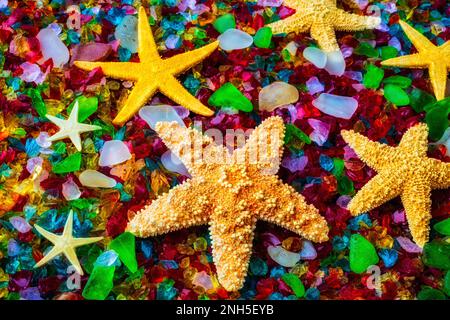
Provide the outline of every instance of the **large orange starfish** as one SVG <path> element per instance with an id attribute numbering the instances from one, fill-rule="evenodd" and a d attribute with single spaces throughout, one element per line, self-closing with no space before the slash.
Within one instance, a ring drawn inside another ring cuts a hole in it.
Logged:
<path id="1" fill-rule="evenodd" d="M 326 52 L 338 51 L 339 48 L 334 31 L 353 31 L 376 28 L 380 23 L 380 17 L 364 16 L 349 13 L 341 9 L 337 8 L 336 0 L 284 0 L 285 5 L 296 10 L 296 13 L 285 19 L 277 21 L 268 25 L 272 29 L 273 33 L 305 32 L 309 31 L 311 35 L 318 43 L 321 48 Z M 357 7 L 355 3 L 351 0 L 345 0 L 353 7 Z"/>
<path id="2" fill-rule="evenodd" d="M 445 163 L 435 159 L 427 157 L 428 141 L 428 128 L 426 124 L 419 124 L 407 130 L 397 148 L 372 141 L 365 137 L 352 131 L 343 131 L 342 135 L 345 140 L 361 159 L 365 163 L 378 172 L 378 175 L 371 179 L 355 196 L 348 205 L 350 212 L 355 215 L 371 210 L 400 195 L 404 206 L 411 233 L 415 242 L 422 247 L 428 241 L 429 233 L 429 221 L 431 217 L 431 201 L 430 197 L 432 189 L 444 189 L 450 187 L 450 163 Z"/>
<path id="3" fill-rule="evenodd" d="M 76 61 L 75 65 L 80 68 L 86 70 L 91 70 L 95 68 L 100 67 L 105 74 L 114 78 L 128 80 L 136 82 L 132 91 L 125 104 L 113 121 L 114 124 L 122 124 L 131 118 L 158 90 L 177 103 L 190 110 L 196 113 L 207 116 L 211 116 L 214 112 L 205 106 L 185 89 L 175 77 L 203 60 L 211 54 L 218 46 L 218 40 L 201 48 L 165 59 L 160 58 L 149 24 L 147 16 L 143 7 L 140 7 L 139 11 L 138 32 L 138 51 L 140 62 L 96 62 Z"/>
<path id="4" fill-rule="evenodd" d="M 306 203 L 304 198 L 290 186 L 285 184 L 274 175 L 278 170 L 282 151 L 284 128 L 282 119 L 278 117 L 270 117 L 254 130 L 244 147 L 238 149 L 231 155 L 225 147 L 216 145 L 210 137 L 204 136 L 196 130 L 182 127 L 175 122 L 158 122 L 155 129 L 166 144 L 185 164 L 193 178 L 174 188 L 154 201 L 138 213 L 129 223 L 127 229 L 141 237 L 153 236 L 197 225 L 209 224 L 212 239 L 213 257 L 216 267 L 219 281 L 225 289 L 232 291 L 240 289 L 244 281 L 252 251 L 253 232 L 258 219 L 274 223 L 314 241 L 321 242 L 326 241 L 328 229 L 326 222 L 315 207 Z"/>
<path id="5" fill-rule="evenodd" d="M 405 22 L 400 20 L 399 23 L 409 39 L 418 51 L 418 53 L 393 58 L 380 62 L 384 66 L 392 66 L 408 68 L 428 68 L 429 70 L 430 80 L 437 100 L 441 100 L 445 98 L 445 93 L 447 86 L 447 75 L 450 68 L 450 40 L 440 46 L 436 46 L 418 31 Z"/>

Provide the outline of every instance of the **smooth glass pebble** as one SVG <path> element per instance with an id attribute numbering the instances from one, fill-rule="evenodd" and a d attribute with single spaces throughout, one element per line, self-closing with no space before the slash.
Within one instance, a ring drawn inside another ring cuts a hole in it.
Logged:
<path id="1" fill-rule="evenodd" d="M 310 94 L 313 95 L 317 93 L 325 91 L 324 90 L 324 85 L 319 81 L 317 77 L 312 77 L 306 81 L 306 86 Z"/>
<path id="2" fill-rule="evenodd" d="M 322 146 L 328 139 L 329 133 L 331 128 L 330 124 L 313 118 L 307 120 L 308 123 L 313 129 L 309 136 L 311 140 L 315 142 L 317 145 Z"/>
<path id="3" fill-rule="evenodd" d="M 99 255 L 95 262 L 94 263 L 94 267 L 97 266 L 109 267 L 110 266 L 118 266 L 118 258 L 119 258 L 117 254 L 114 250 L 108 250 Z"/>
<path id="4" fill-rule="evenodd" d="M 346 65 L 342 52 L 339 50 L 340 51 L 336 51 L 327 53 L 327 60 L 326 64 L 325 69 L 329 74 L 339 76 L 343 75 L 345 71 Z"/>
<path id="5" fill-rule="evenodd" d="M 381 81 L 383 80 L 384 74 L 384 70 L 375 66 L 376 65 L 370 64 L 366 67 L 366 72 L 364 75 L 363 80 L 363 84 L 365 88 L 372 89 L 377 89 L 380 85 Z"/>
<path id="6" fill-rule="evenodd" d="M 109 294 L 113 287 L 113 282 L 115 267 L 113 266 L 106 267 L 102 266 L 95 266 L 83 290 L 82 294 L 85 299 L 90 300 L 105 300 Z"/>
<path id="7" fill-rule="evenodd" d="M 196 286 L 199 286 L 205 289 L 206 290 L 210 290 L 214 288 L 211 278 L 205 271 L 201 271 L 201 272 L 196 273 L 193 279 L 192 284 Z"/>
<path id="8" fill-rule="evenodd" d="M 29 173 L 32 174 L 35 170 L 36 167 L 42 167 L 44 160 L 40 157 L 35 157 L 27 160 L 26 168 Z"/>
<path id="9" fill-rule="evenodd" d="M 81 192 L 77 184 L 70 178 L 62 185 L 62 193 L 64 197 L 67 201 L 75 200 L 81 197 Z"/>
<path id="10" fill-rule="evenodd" d="M 321 69 L 325 68 L 325 67 L 327 63 L 327 54 L 322 51 L 321 49 L 314 47 L 307 47 L 303 52 L 303 57 L 314 65 L 318 68 Z"/>
<path id="11" fill-rule="evenodd" d="M 319 97 L 312 102 L 315 107 L 324 113 L 338 118 L 347 119 L 347 120 L 351 118 L 356 110 L 358 106 L 358 101 L 351 97 L 338 96 L 332 94 L 322 93 Z"/>
<path id="12" fill-rule="evenodd" d="M 295 56 L 297 54 L 298 46 L 296 42 L 295 41 L 291 41 L 285 46 L 283 50 L 287 50 L 290 54 L 291 56 Z"/>
<path id="13" fill-rule="evenodd" d="M 138 267 L 136 256 L 135 247 L 135 236 L 129 232 L 125 232 L 120 235 L 111 241 L 109 248 L 115 251 L 122 262 L 129 270 L 129 271 L 133 273 L 137 271 Z"/>
<path id="14" fill-rule="evenodd" d="M 169 171 L 178 173 L 185 176 L 190 176 L 187 169 L 186 168 L 179 158 L 173 153 L 169 150 L 167 150 L 161 157 L 161 162 L 165 168 Z"/>
<path id="15" fill-rule="evenodd" d="M 31 63 L 27 62 L 25 62 L 20 65 L 20 67 L 23 71 L 21 75 L 19 76 L 23 81 L 28 82 L 34 82 L 39 83 L 43 82 L 44 78 L 42 77 L 42 73 L 40 67 L 36 64 Z"/>
<path id="16" fill-rule="evenodd" d="M 276 262 L 281 265 L 285 267 L 291 267 L 295 266 L 298 261 L 300 261 L 300 254 L 292 252 L 286 250 L 281 246 L 269 246 L 267 250 L 270 257 Z"/>
<path id="17" fill-rule="evenodd" d="M 406 218 L 405 211 L 403 210 L 397 210 L 392 214 L 393 218 L 393 222 L 397 224 L 401 224 L 406 222 Z"/>
<path id="18" fill-rule="evenodd" d="M 399 236 L 401 237 L 397 237 L 396 239 L 399 244 L 406 252 L 411 253 L 420 253 L 422 252 L 422 248 L 421 248 L 416 244 L 409 239 L 410 238 L 403 237 Z"/>
<path id="19" fill-rule="evenodd" d="M 433 226 L 433 229 L 443 235 L 450 236 L 450 218 L 448 218 L 444 220 L 437 223 Z"/>
<path id="20" fill-rule="evenodd" d="M 284 157 L 282 161 L 281 166 L 288 169 L 290 171 L 294 173 L 295 172 L 304 170 L 308 162 L 308 158 L 306 156 L 296 157 L 291 157 L 287 156 L 289 157 Z"/>
<path id="21" fill-rule="evenodd" d="M 120 41 L 120 45 L 124 48 L 128 49 L 131 53 L 135 53 L 138 51 L 137 28 L 138 20 L 135 16 L 131 15 L 126 15 L 121 22 L 116 28 L 114 35 L 116 39 Z"/>
<path id="22" fill-rule="evenodd" d="M 256 47 L 263 48 L 269 48 L 271 42 L 272 36 L 272 32 L 271 28 L 267 27 L 261 27 L 256 33 L 254 37 L 254 43 Z"/>
<path id="23" fill-rule="evenodd" d="M 443 241 L 436 240 L 426 243 L 423 249 L 423 254 L 422 259 L 425 265 L 440 269 L 450 270 L 450 244 Z"/>
<path id="24" fill-rule="evenodd" d="M 248 34 L 247 33 L 237 29 L 228 29 L 222 34 L 218 37 L 219 45 L 222 49 L 227 51 L 236 50 L 242 49 L 250 47 L 253 43 L 253 37 Z"/>
<path id="25" fill-rule="evenodd" d="M 230 114 L 235 114 L 240 110 L 246 112 L 252 112 L 253 108 L 252 102 L 237 88 L 232 84 L 232 83 L 228 82 L 224 84 L 212 94 L 208 100 L 208 104 L 212 106 L 221 107 L 221 111 Z M 235 112 L 233 113 L 233 110 L 226 110 L 228 106 L 230 109 L 234 109 Z"/>
<path id="26" fill-rule="evenodd" d="M 350 251 L 349 256 L 350 268 L 354 273 L 360 274 L 366 272 L 370 266 L 375 265 L 379 262 L 379 258 L 375 249 L 372 243 L 365 238 L 359 234 L 352 234 L 350 241 Z"/>
<path id="27" fill-rule="evenodd" d="M 384 97 L 390 102 L 398 106 L 405 106 L 410 104 L 410 99 L 407 93 L 400 87 L 396 85 L 390 84 L 386 84 L 384 87 Z"/>
<path id="28" fill-rule="evenodd" d="M 99 165 L 103 167 L 106 166 L 112 166 L 126 161 L 131 158 L 131 154 L 128 148 L 124 142 L 119 140 L 113 140 L 109 141 L 106 141 L 103 146 L 100 152 Z"/>
<path id="29" fill-rule="evenodd" d="M 261 89 L 259 93 L 259 110 L 262 111 L 262 110 L 270 112 L 281 106 L 297 102 L 299 98 L 299 94 L 297 88 L 285 82 L 277 81 Z"/>
<path id="30" fill-rule="evenodd" d="M 112 45 L 105 43 L 101 43 L 94 42 L 81 45 L 76 45 L 72 50 L 72 55 L 71 62 L 76 61 L 101 61 L 107 57 L 111 53 L 112 49 Z"/>
<path id="31" fill-rule="evenodd" d="M 80 182 L 83 186 L 97 188 L 95 187 L 102 188 L 113 188 L 117 184 L 115 180 L 95 170 L 91 170 L 89 169 L 82 172 L 79 177 Z"/>
<path id="32" fill-rule="evenodd" d="M 14 257 L 20 254 L 21 252 L 21 247 L 19 243 L 15 240 L 13 239 L 9 239 L 7 249 L 7 253 L 9 257 Z"/>
<path id="33" fill-rule="evenodd" d="M 398 253 L 396 250 L 388 249 L 382 249 L 381 251 L 380 249 L 379 256 L 381 257 L 386 268 L 390 268 L 394 266 L 398 259 Z"/>
<path id="34" fill-rule="evenodd" d="M 303 260 L 314 260 L 317 256 L 317 252 L 314 247 L 312 243 L 309 241 L 305 240 L 304 242 L 303 240 L 303 245 L 302 249 L 299 254 L 300 254 L 300 258 Z"/>
<path id="35" fill-rule="evenodd" d="M 32 227 L 29 224 L 23 217 L 16 216 L 9 218 L 9 221 L 15 229 L 21 233 L 26 233 L 31 230 Z"/>
<path id="36" fill-rule="evenodd" d="M 213 23 L 213 27 L 220 33 L 224 33 L 226 30 L 235 28 L 236 24 L 234 15 L 227 13 L 217 18 Z"/>
<path id="37" fill-rule="evenodd" d="M 291 273 L 287 273 L 283 274 L 282 279 L 292 290 L 297 298 L 299 298 L 303 297 L 305 293 L 305 289 L 303 284 L 298 276 L 298 275 Z"/>
<path id="38" fill-rule="evenodd" d="M 152 105 L 150 106 L 145 106 L 139 110 L 139 116 L 145 120 L 152 129 L 155 130 L 156 123 L 161 121 L 170 122 L 176 121 L 181 127 L 186 127 L 183 121 L 176 111 L 172 106 L 166 105 Z"/>
<path id="39" fill-rule="evenodd" d="M 60 39 L 53 29 L 49 28 L 46 28 L 39 31 L 37 35 L 37 39 L 39 40 L 44 62 L 45 61 L 51 58 L 55 67 L 61 68 L 68 62 L 70 57 L 68 48 L 65 45 Z"/>

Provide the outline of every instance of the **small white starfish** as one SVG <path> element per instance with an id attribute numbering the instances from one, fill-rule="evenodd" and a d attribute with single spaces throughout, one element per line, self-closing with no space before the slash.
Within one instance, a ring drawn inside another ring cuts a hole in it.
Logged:
<path id="1" fill-rule="evenodd" d="M 52 142 L 58 140 L 69 138 L 75 146 L 78 151 L 81 151 L 82 148 L 80 134 L 86 132 L 97 130 L 101 129 L 101 127 L 96 125 L 91 125 L 80 123 L 78 121 L 78 109 L 79 111 L 78 101 L 76 101 L 72 110 L 67 120 L 61 119 L 51 115 L 46 115 L 47 118 L 52 122 L 57 125 L 60 129 L 57 133 L 47 139 Z"/>
<path id="2" fill-rule="evenodd" d="M 65 227 L 62 235 L 57 235 L 50 232 L 37 225 L 34 226 L 39 233 L 45 238 L 54 244 L 54 247 L 33 267 L 37 268 L 47 263 L 60 254 L 63 253 L 69 261 L 74 267 L 78 274 L 83 275 L 83 271 L 80 264 L 76 254 L 75 248 L 81 246 L 99 241 L 103 239 L 103 237 L 81 238 L 74 238 L 72 233 L 73 231 L 73 214 L 72 210 L 71 210 L 66 221 Z"/>

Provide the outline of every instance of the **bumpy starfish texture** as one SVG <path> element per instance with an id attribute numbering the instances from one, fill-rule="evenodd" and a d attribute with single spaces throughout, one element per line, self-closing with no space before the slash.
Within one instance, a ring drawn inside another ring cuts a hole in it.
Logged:
<path id="1" fill-rule="evenodd" d="M 34 226 L 39 233 L 55 245 L 34 267 L 36 268 L 44 265 L 53 259 L 60 254 L 63 253 L 79 274 L 83 276 L 83 271 L 76 254 L 75 248 L 81 246 L 100 241 L 104 237 L 80 238 L 74 238 L 72 234 L 73 230 L 73 213 L 71 210 L 65 224 L 64 230 L 62 235 L 57 235 L 50 232 L 37 225 Z"/>
<path id="2" fill-rule="evenodd" d="M 81 151 L 82 148 L 80 134 L 86 132 L 102 129 L 100 126 L 84 124 L 78 122 L 78 115 L 79 105 L 76 101 L 68 119 L 64 120 L 51 115 L 46 115 L 47 118 L 52 122 L 57 125 L 60 129 L 57 133 L 47 139 L 51 142 L 68 138 L 70 139 L 78 151 Z"/>
<path id="3" fill-rule="evenodd" d="M 268 25 L 275 34 L 280 33 L 298 32 L 301 33 L 309 31 L 311 35 L 318 43 L 322 50 L 327 52 L 331 52 L 340 50 L 335 35 L 335 30 L 340 31 L 355 31 L 367 29 L 372 29 L 378 26 L 381 21 L 379 17 L 363 16 L 349 13 L 341 9 L 337 8 L 336 0 L 285 0 L 283 4 L 296 10 L 296 13 L 285 19 L 277 21 Z M 351 0 L 344 1 L 348 3 L 353 7 L 356 7 L 355 3 Z"/>
<path id="4" fill-rule="evenodd" d="M 282 146 L 284 134 L 284 127 L 282 119 L 278 117 L 270 117 L 253 131 L 245 145 L 230 154 L 224 146 L 216 145 L 212 139 L 191 128 L 184 128 L 175 122 L 158 122 L 155 129 L 168 147 L 186 166 L 193 178 L 162 195 L 134 216 L 127 226 L 128 230 L 141 237 L 153 236 L 197 225 L 209 224 L 212 239 L 213 257 L 216 267 L 219 281 L 226 290 L 233 291 L 240 289 L 243 285 L 252 251 L 253 232 L 258 218 L 279 225 L 313 241 L 322 242 L 327 240 L 328 227 L 326 222 L 315 207 L 306 203 L 304 198 L 290 186 L 285 184 L 274 175 L 278 170 L 282 154 Z"/>
<path id="5" fill-rule="evenodd" d="M 435 159 L 427 157 L 428 139 L 428 128 L 426 124 L 419 124 L 406 131 L 398 147 L 393 147 L 372 141 L 365 137 L 352 131 L 342 131 L 343 138 L 363 161 L 377 172 L 378 174 L 363 187 L 349 203 L 348 210 L 355 215 L 371 210 L 396 197 L 400 196 L 404 206 L 410 230 L 414 240 L 422 248 L 428 240 L 431 203 L 430 195 L 432 189 L 444 189 L 450 187 L 450 163 L 445 163 Z"/>
<path id="6" fill-rule="evenodd" d="M 90 70 L 100 67 L 105 75 L 118 79 L 130 80 L 136 83 L 125 104 L 113 121 L 116 124 L 122 124 L 131 118 L 158 90 L 175 102 L 192 111 L 201 115 L 210 116 L 214 113 L 209 109 L 187 91 L 175 77 L 178 74 L 182 73 L 188 69 L 199 63 L 211 54 L 218 46 L 218 40 L 201 48 L 165 59 L 160 58 L 149 24 L 147 16 L 144 8 L 140 7 L 139 11 L 138 32 L 138 54 L 140 59 L 140 63 L 130 62 L 96 62 L 76 61 L 75 65 L 80 68 L 86 70 Z"/>
<path id="7" fill-rule="evenodd" d="M 450 40 L 440 46 L 436 46 L 418 31 L 416 30 L 407 23 L 403 21 L 399 21 L 400 24 L 405 33 L 419 53 L 388 59 L 380 63 L 385 66 L 392 66 L 410 68 L 428 68 L 432 86 L 437 100 L 441 100 L 445 98 L 445 94 L 447 81 L 447 74 L 450 67 Z"/>

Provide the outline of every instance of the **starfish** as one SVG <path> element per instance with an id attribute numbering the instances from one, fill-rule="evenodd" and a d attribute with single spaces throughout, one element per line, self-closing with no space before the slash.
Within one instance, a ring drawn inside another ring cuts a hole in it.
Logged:
<path id="1" fill-rule="evenodd" d="M 258 219 L 273 223 L 290 230 L 313 241 L 322 242 L 327 240 L 328 227 L 325 220 L 314 206 L 306 203 L 304 198 L 290 186 L 283 183 L 275 174 L 278 170 L 282 154 L 282 143 L 284 135 L 284 125 L 281 117 L 271 117 L 258 126 L 249 137 L 245 145 L 230 154 L 226 147 L 215 144 L 211 137 L 205 136 L 195 129 L 182 127 L 175 122 L 157 122 L 156 130 L 170 150 L 185 164 L 192 178 L 162 195 L 135 215 L 126 227 L 129 231 L 141 237 L 153 236 L 197 225 L 209 224 L 212 239 L 213 257 L 216 267 L 219 281 L 223 287 L 229 291 L 239 290 L 243 285 L 252 251 L 253 232 Z"/>
<path id="2" fill-rule="evenodd" d="M 347 209 L 354 215 L 369 211 L 394 198 L 400 196 L 404 206 L 411 233 L 416 244 L 423 247 L 428 240 L 431 203 L 430 195 L 432 189 L 444 189 L 450 187 L 450 163 L 445 163 L 436 159 L 427 157 L 428 141 L 428 128 L 426 124 L 419 124 L 408 129 L 402 138 L 398 147 L 394 147 L 372 141 L 361 135 L 352 131 L 342 131 L 343 138 L 363 161 L 377 172 L 378 174 L 363 187 L 350 202 Z"/>
<path id="3" fill-rule="evenodd" d="M 81 246 L 100 241 L 104 237 L 80 238 L 74 238 L 72 234 L 73 230 L 73 213 L 71 209 L 66 222 L 64 229 L 63 234 L 59 236 L 48 231 L 37 225 L 35 225 L 36 230 L 44 237 L 54 244 L 54 247 L 34 266 L 35 268 L 40 267 L 53 259 L 60 254 L 63 253 L 69 261 L 74 267 L 78 274 L 83 275 L 83 271 L 77 257 L 76 253 L 75 248 Z"/>
<path id="4" fill-rule="evenodd" d="M 399 23 L 409 39 L 418 51 L 418 53 L 392 58 L 381 62 L 382 65 L 387 66 L 391 66 L 411 68 L 428 68 L 432 86 L 437 100 L 442 100 L 445 98 L 445 94 L 447 81 L 447 73 L 450 66 L 450 40 L 440 46 L 436 46 L 418 31 L 405 22 L 400 20 Z"/>
<path id="5" fill-rule="evenodd" d="M 334 30 L 343 31 L 355 31 L 374 28 L 378 26 L 381 21 L 379 17 L 363 16 L 349 13 L 341 9 L 337 8 L 336 0 L 284 0 L 284 4 L 296 10 L 296 13 L 285 19 L 277 21 L 268 25 L 272 30 L 274 34 L 280 33 L 299 32 L 301 33 L 310 31 L 311 37 L 315 39 L 321 48 L 326 52 L 340 51 L 335 34 Z M 356 7 L 355 3 L 351 0 L 346 0 L 352 7 Z"/>
<path id="6" fill-rule="evenodd" d="M 140 59 L 140 63 L 132 62 L 96 62 L 76 61 L 75 65 L 81 69 L 90 71 L 100 66 L 105 75 L 118 79 L 130 80 L 135 82 L 134 87 L 125 104 L 113 121 L 114 124 L 122 124 L 131 118 L 156 92 L 158 90 L 177 103 L 190 110 L 201 115 L 208 116 L 212 115 L 213 111 L 209 109 L 187 91 L 174 76 L 183 72 L 197 64 L 210 55 L 218 46 L 218 40 L 201 48 L 165 59 L 160 58 L 149 24 L 147 16 L 144 8 L 140 7 L 139 11 L 138 28 L 138 54 Z"/>
<path id="7" fill-rule="evenodd" d="M 101 127 L 96 125 L 91 125 L 80 123 L 78 121 L 78 112 L 79 108 L 78 101 L 76 101 L 68 119 L 64 120 L 51 115 L 46 115 L 47 118 L 52 122 L 57 125 L 60 129 L 57 133 L 47 139 L 51 142 L 64 139 L 69 138 L 75 146 L 78 151 L 81 151 L 82 147 L 81 142 L 80 133 L 82 133 L 101 129 Z"/>

